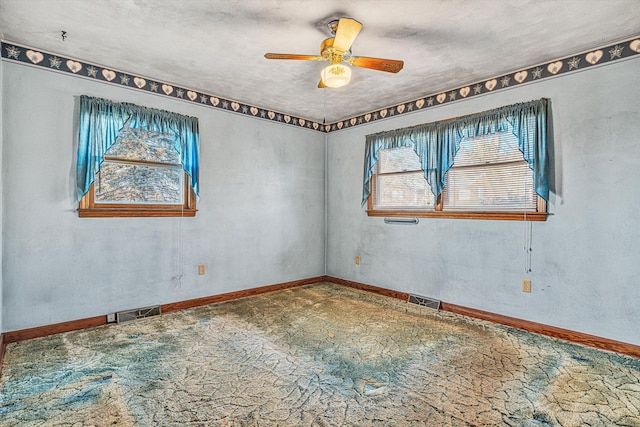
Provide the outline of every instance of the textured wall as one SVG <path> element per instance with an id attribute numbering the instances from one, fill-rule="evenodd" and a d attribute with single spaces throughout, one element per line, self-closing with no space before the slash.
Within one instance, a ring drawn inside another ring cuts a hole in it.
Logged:
<path id="1" fill-rule="evenodd" d="M 333 276 L 434 297 L 452 303 L 640 345 L 640 321 L 638 317 L 640 270 L 640 227 L 636 218 L 640 204 L 640 145 L 637 138 L 640 133 L 640 76 L 638 59 L 520 87 L 502 92 L 331 134 L 328 140 L 328 212 L 327 273 Z M 532 273 L 525 273 L 526 260 L 524 250 L 526 226 L 523 222 L 441 219 L 423 219 L 415 226 L 385 225 L 382 218 L 367 217 L 365 208 L 360 207 L 365 134 L 444 119 L 542 97 L 550 97 L 553 120 L 555 175 L 548 222 L 533 224 Z M 521 293 L 522 278 L 532 279 L 532 294 Z M 355 255 L 361 255 L 361 266 L 354 263 Z"/>
<path id="2" fill-rule="evenodd" d="M 3 330 L 8 331 L 99 315 L 119 310 L 188 299 L 316 276 L 324 274 L 324 174 L 325 136 L 319 133 L 240 116 L 64 75 L 44 71 L 12 63 L 3 63 L 4 100 L 2 113 L 4 120 L 4 244 L 3 271 L 4 295 Z M 199 117 L 201 137 L 201 193 L 196 218 L 78 218 L 76 197 L 74 193 L 78 98 L 83 93 Z M 197 276 L 198 263 L 207 264 L 207 275 Z"/>
<path id="3" fill-rule="evenodd" d="M 634 214 L 640 206 L 640 195 L 636 189 L 640 176 L 639 114 L 640 76 L 635 59 L 328 135 L 328 202 L 327 273 L 335 276 L 434 297 L 450 302 L 640 345 L 637 303 L 640 299 L 639 230 Z M 11 63 L 2 62 L 2 165 L 3 214 L 2 331 L 7 331 L 92 316 L 123 309 L 187 299 L 324 274 L 324 135 L 230 114 Z M 540 97 L 551 98 L 555 141 L 555 179 L 548 222 L 533 224 L 533 272 L 525 273 L 524 237 L 526 228 L 523 222 L 423 219 L 418 226 L 389 226 L 379 218 L 369 218 L 360 205 L 365 134 L 471 113 Z M 81 93 L 199 116 L 202 140 L 202 191 L 197 218 L 78 219 L 74 194 L 77 98 Z M 522 278 L 534 281 L 531 295 L 519 292 Z M 207 263 L 207 275 L 197 276 L 197 263 Z M 354 265 L 355 254 L 362 257 L 361 266 Z"/>

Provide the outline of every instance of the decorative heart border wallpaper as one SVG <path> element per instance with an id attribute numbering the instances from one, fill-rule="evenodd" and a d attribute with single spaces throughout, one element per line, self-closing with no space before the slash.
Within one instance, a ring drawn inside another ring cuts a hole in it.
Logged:
<path id="1" fill-rule="evenodd" d="M 475 83 L 424 96 L 414 100 L 387 107 L 347 119 L 328 124 L 324 124 L 283 113 L 223 98 L 210 94 L 153 80 L 125 72 L 42 51 L 35 48 L 4 41 L 1 42 L 2 58 L 59 72 L 153 93 L 253 117 L 327 133 L 361 125 L 384 119 L 514 87 L 520 85 L 586 69 L 624 59 L 640 54 L 640 35 L 632 38 L 603 47 L 568 56 Z"/>

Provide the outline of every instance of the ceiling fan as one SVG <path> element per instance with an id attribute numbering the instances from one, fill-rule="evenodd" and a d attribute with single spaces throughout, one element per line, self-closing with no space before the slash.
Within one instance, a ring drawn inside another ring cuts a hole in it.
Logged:
<path id="1" fill-rule="evenodd" d="M 320 47 L 321 55 L 311 55 L 267 53 L 263 56 L 268 59 L 329 61 L 329 65 L 322 70 L 318 88 L 335 88 L 343 86 L 349 83 L 351 76 L 351 70 L 347 64 L 357 67 L 365 68 L 394 73 L 398 72 L 403 68 L 404 62 L 399 60 L 351 56 L 351 46 L 362 28 L 362 23 L 350 18 L 342 18 L 338 20 L 329 22 L 328 26 L 334 36 L 323 41 Z"/>

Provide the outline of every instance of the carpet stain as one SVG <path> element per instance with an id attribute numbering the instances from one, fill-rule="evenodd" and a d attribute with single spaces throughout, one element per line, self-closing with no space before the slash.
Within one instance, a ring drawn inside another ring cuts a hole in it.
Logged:
<path id="1" fill-rule="evenodd" d="M 480 321 L 407 304 L 400 301 L 328 283 L 320 283 L 132 322 L 57 335 L 8 345 L 0 385 L 0 426 L 107 426 L 497 426 L 640 426 L 640 361 Z"/>

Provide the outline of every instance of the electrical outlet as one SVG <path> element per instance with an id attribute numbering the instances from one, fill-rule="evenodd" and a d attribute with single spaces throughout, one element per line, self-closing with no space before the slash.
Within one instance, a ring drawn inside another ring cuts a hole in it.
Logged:
<path id="1" fill-rule="evenodd" d="M 356 256 L 355 259 L 355 263 L 356 265 L 360 265 L 360 256 Z"/>
<path id="2" fill-rule="evenodd" d="M 112 323 L 116 322 L 116 314 L 114 313 L 109 313 L 111 314 L 107 314 L 107 323 Z"/>
<path id="3" fill-rule="evenodd" d="M 198 274 L 200 275 L 204 275 L 206 271 L 206 267 L 205 264 L 199 264 L 198 267 Z"/>
<path id="4" fill-rule="evenodd" d="M 522 282 L 522 292 L 529 293 L 531 293 L 531 280 L 527 279 L 523 279 Z"/>

